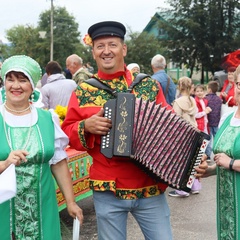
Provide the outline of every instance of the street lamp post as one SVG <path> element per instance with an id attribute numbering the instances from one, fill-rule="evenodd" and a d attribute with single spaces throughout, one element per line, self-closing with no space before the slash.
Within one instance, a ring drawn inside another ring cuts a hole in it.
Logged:
<path id="1" fill-rule="evenodd" d="M 54 60 L 53 59 L 53 0 L 51 0 L 51 10 L 50 25 L 50 35 L 51 39 L 50 48 L 50 61 Z"/>

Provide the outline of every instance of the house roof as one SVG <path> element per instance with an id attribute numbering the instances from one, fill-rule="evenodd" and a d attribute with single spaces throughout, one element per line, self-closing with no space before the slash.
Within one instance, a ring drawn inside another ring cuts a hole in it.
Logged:
<path id="1" fill-rule="evenodd" d="M 156 12 L 154 16 L 153 16 L 149 22 L 143 30 L 143 32 L 148 32 L 146 33 L 152 34 L 156 37 L 160 39 L 166 39 L 168 38 L 168 34 L 167 33 L 164 29 L 165 28 L 159 28 L 159 22 L 167 23 L 168 25 L 168 21 L 172 16 L 172 11 L 170 10 L 166 11 L 160 12 Z"/>

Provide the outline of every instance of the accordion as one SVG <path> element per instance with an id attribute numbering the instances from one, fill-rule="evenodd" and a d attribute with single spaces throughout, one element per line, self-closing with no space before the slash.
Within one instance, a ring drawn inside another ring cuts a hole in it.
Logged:
<path id="1" fill-rule="evenodd" d="M 189 192 L 195 179 L 195 167 L 200 164 L 203 153 L 204 153 L 210 138 L 208 135 L 200 131 L 178 115 L 156 103 L 136 98 L 133 94 L 127 93 L 118 93 L 117 98 L 109 100 L 104 106 L 104 116 L 112 120 L 112 127 L 107 135 L 101 137 L 101 153 L 108 158 L 112 158 L 113 156 L 130 158 L 144 171 L 159 182 L 163 182 L 174 188 L 183 190 Z"/>

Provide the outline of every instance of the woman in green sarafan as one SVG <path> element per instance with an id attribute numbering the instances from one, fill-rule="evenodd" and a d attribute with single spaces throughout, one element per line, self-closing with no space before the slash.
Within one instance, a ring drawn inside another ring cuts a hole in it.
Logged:
<path id="1" fill-rule="evenodd" d="M 240 240 L 240 65 L 235 72 L 235 99 L 238 104 L 238 108 L 234 112 L 225 114 L 221 119 L 219 125 L 220 127 L 215 137 L 213 149 L 215 165 L 209 166 L 205 174 L 207 176 L 217 174 L 217 224 L 218 240 Z"/>
<path id="2" fill-rule="evenodd" d="M 64 150 L 68 143 L 68 138 L 61 130 L 58 117 L 54 112 L 36 108 L 33 103 L 33 99 L 37 100 L 37 96 L 34 93 L 34 83 L 41 78 L 41 70 L 39 65 L 36 61 L 29 57 L 21 55 L 16 55 L 5 60 L 2 66 L 1 73 L 4 83 L 4 88 L 2 92 L 4 100 L 0 107 L 0 174 L 13 163 L 15 166 L 16 174 L 17 192 L 15 197 L 5 201 L 0 204 L 0 239 L 5 240 L 17 239 L 22 240 L 60 240 L 61 236 L 59 216 L 54 182 L 53 177 L 54 176 L 66 200 L 68 212 L 72 217 L 77 218 L 82 222 L 83 218 L 82 211 L 75 202 L 73 192 L 71 179 L 67 164 L 67 155 Z"/>

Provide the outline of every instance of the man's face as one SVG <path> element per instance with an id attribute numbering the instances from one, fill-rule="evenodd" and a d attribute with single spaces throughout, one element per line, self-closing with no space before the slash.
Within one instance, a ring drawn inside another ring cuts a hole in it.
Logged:
<path id="1" fill-rule="evenodd" d="M 74 62 L 69 59 L 67 59 L 66 62 L 66 67 L 70 72 L 72 75 L 76 72 L 76 68 Z"/>
<path id="2" fill-rule="evenodd" d="M 118 37 L 114 37 L 108 36 L 110 37 L 104 37 L 95 39 L 93 45 L 92 53 L 95 60 L 97 64 L 99 70 L 105 73 L 110 74 L 116 73 L 116 72 L 125 70 L 124 69 L 124 58 L 126 55 L 127 51 L 127 47 L 123 42 L 123 40 Z"/>

